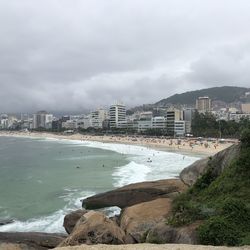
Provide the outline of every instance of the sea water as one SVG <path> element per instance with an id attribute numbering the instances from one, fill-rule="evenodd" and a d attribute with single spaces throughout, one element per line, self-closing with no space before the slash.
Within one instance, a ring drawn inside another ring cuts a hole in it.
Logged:
<path id="1" fill-rule="evenodd" d="M 14 220 L 14 222 L 0 227 L 0 231 L 29 231 L 52 232 L 65 232 L 62 226 L 64 216 L 69 212 L 80 208 L 81 204 L 80 200 L 92 195 L 126 185 L 132 183 L 151 180 L 155 180 L 176 177 L 183 168 L 189 165 L 199 158 L 179 154 L 157 150 L 139 146 L 98 142 L 69 140 L 45 138 L 9 137 L 0 137 L 0 221 L 8 219 Z M 111 208 L 106 211 L 111 215 L 119 212 L 119 208 Z"/>

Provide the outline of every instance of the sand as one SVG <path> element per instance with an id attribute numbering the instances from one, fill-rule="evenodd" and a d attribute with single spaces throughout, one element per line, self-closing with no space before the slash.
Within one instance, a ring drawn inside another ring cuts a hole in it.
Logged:
<path id="1" fill-rule="evenodd" d="M 176 244 L 162 244 L 158 245 L 154 244 L 135 244 L 131 245 L 102 245 L 84 245 L 80 246 L 72 247 L 54 248 L 60 250 L 207 250 L 211 249 L 218 250 L 231 250 L 229 249 L 236 250 L 249 250 L 250 246 L 236 247 L 223 247 L 206 246 L 196 245 Z"/>
<path id="2" fill-rule="evenodd" d="M 42 132 L 30 132 L 8 131 L 0 131 L 0 135 L 7 136 L 13 136 L 43 138 L 49 138 L 64 139 L 73 140 L 92 141 L 96 141 L 106 143 L 119 143 L 133 145 L 137 145 L 141 146 L 157 148 L 158 150 L 169 151 L 192 154 L 193 153 L 204 155 L 204 156 L 213 155 L 222 150 L 230 146 L 235 143 L 238 143 L 238 140 L 222 141 L 222 143 L 216 140 L 198 139 L 191 138 L 178 140 L 179 139 L 167 139 L 163 137 L 161 138 L 153 138 L 141 136 L 122 136 L 106 135 L 102 136 L 75 134 L 71 134 L 69 135 L 52 133 Z"/>

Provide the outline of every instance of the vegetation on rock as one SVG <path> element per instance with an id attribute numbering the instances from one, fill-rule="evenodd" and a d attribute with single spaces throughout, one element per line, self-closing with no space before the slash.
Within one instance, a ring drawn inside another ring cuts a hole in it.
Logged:
<path id="1" fill-rule="evenodd" d="M 204 244 L 221 245 L 227 245 L 232 246 L 246 244 L 250 244 L 250 129 L 246 129 L 241 136 L 241 150 L 239 156 L 217 177 L 215 173 L 216 166 L 211 163 L 206 173 L 197 180 L 197 181 L 187 192 L 180 195 L 173 201 L 173 216 L 166 223 L 176 226 L 179 226 L 191 223 L 198 220 L 203 220 L 202 225 L 198 228 L 198 232 L 200 243 Z"/>

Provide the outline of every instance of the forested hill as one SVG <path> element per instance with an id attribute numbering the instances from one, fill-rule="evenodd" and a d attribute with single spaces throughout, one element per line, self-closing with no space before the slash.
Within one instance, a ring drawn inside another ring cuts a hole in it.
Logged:
<path id="1" fill-rule="evenodd" d="M 246 92 L 250 92 L 250 88 L 238 87 L 228 86 L 224 86 L 222 87 L 216 87 L 187 92 L 180 94 L 176 94 L 165 99 L 164 99 L 154 104 L 157 106 L 163 106 L 167 104 L 188 104 L 190 105 L 195 104 L 196 99 L 199 97 L 204 96 L 208 96 L 213 100 L 219 100 L 224 102 L 229 103 L 240 101 L 244 101 L 246 99 L 245 94 Z"/>

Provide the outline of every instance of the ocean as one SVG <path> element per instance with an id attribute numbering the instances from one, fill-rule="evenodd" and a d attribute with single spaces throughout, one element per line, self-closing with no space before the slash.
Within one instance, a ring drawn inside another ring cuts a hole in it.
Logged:
<path id="1" fill-rule="evenodd" d="M 98 142 L 69 140 L 45 138 L 11 137 L 0 136 L 0 221 L 7 220 L 14 220 L 14 222 L 0 227 L 0 232 L 9 231 L 16 231 L 25 232 L 32 231 L 54 233 L 65 233 L 64 229 L 62 225 L 64 216 L 71 211 L 81 208 L 81 204 L 80 200 L 89 196 L 116 188 L 128 184 L 137 182 L 170 178 L 176 177 L 182 169 L 197 160 L 199 156 L 190 156 L 143 147 L 139 146 Z M 119 213 L 119 208 L 114 207 L 105 210 L 109 216 Z"/>

